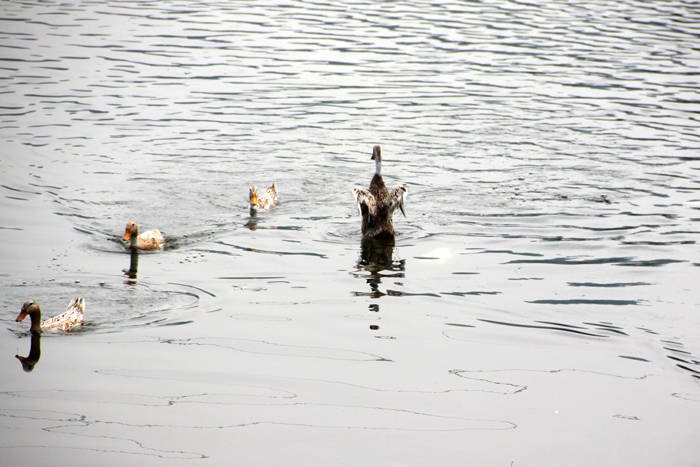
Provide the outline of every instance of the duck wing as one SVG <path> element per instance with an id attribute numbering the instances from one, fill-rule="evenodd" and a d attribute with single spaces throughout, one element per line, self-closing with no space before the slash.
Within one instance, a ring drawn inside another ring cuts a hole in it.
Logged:
<path id="1" fill-rule="evenodd" d="M 406 216 L 403 208 L 406 196 L 406 189 L 403 185 L 399 185 L 391 190 L 388 197 L 388 201 L 390 212 L 393 212 L 398 207 L 401 211 L 404 216 Z"/>
<path id="2" fill-rule="evenodd" d="M 145 232 L 139 235 L 137 239 L 137 249 L 150 250 L 158 250 L 162 249 L 162 245 L 165 241 L 165 240 L 161 232 L 157 229 L 153 229 Z"/>
<path id="3" fill-rule="evenodd" d="M 357 186 L 353 188 L 353 193 L 361 215 L 366 210 L 370 215 L 375 216 L 377 209 L 377 204 L 375 196 L 368 190 Z M 364 205 L 365 210 L 362 209 Z"/>
<path id="4" fill-rule="evenodd" d="M 267 209 L 276 206 L 278 201 L 278 191 L 275 183 L 274 183 L 268 187 L 260 194 L 255 186 L 251 186 L 249 191 L 250 209 L 253 211 L 260 209 Z"/>
<path id="5" fill-rule="evenodd" d="M 68 331 L 74 327 L 82 324 L 84 320 L 85 300 L 81 297 L 76 297 L 69 304 L 65 312 L 50 319 L 46 320 L 41 323 L 41 329 L 45 331 L 54 330 L 59 330 Z"/>
<path id="6" fill-rule="evenodd" d="M 269 200 L 269 206 L 273 206 L 277 203 L 278 199 L 278 195 L 277 188 L 275 183 L 274 183 L 268 187 L 265 192 L 265 198 Z"/>

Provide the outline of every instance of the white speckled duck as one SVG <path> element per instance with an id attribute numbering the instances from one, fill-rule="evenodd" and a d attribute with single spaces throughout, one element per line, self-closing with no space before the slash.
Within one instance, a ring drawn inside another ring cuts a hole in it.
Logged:
<path id="1" fill-rule="evenodd" d="M 24 303 L 20 312 L 16 319 L 17 322 L 21 321 L 29 314 L 31 321 L 30 331 L 34 333 L 48 331 L 57 330 L 68 331 L 75 327 L 83 324 L 84 320 L 85 300 L 81 297 L 75 297 L 69 304 L 65 312 L 41 322 L 41 310 L 39 304 L 33 300 L 29 300 Z"/>
<path id="2" fill-rule="evenodd" d="M 272 183 L 263 193 L 258 193 L 258 190 L 256 186 L 251 186 L 249 190 L 250 211 L 253 213 L 262 210 L 268 209 L 277 205 L 278 201 L 278 194 L 276 184 Z"/>

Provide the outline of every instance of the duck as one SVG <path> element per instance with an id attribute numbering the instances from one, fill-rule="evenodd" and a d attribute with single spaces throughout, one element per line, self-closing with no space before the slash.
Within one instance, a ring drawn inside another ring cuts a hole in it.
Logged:
<path id="1" fill-rule="evenodd" d="M 68 305 L 65 312 L 41 322 L 41 310 L 39 304 L 34 300 L 29 300 L 24 303 L 19 314 L 16 319 L 17 323 L 21 321 L 29 314 L 31 321 L 30 332 L 37 333 L 56 330 L 69 331 L 75 327 L 82 325 L 84 321 L 85 300 L 81 297 L 75 297 Z"/>
<path id="2" fill-rule="evenodd" d="M 268 209 L 277 205 L 278 203 L 278 191 L 275 183 L 273 183 L 260 195 L 256 186 L 251 186 L 249 190 L 250 211 L 254 213 L 260 210 Z"/>
<path id="3" fill-rule="evenodd" d="M 121 240 L 127 242 L 126 247 L 130 249 L 133 248 L 141 250 L 161 250 L 165 240 L 161 232 L 157 229 L 150 230 L 139 234 L 138 231 L 138 225 L 133 221 L 127 222 L 125 232 Z M 132 238 L 136 239 L 135 245 Z"/>
<path id="4" fill-rule="evenodd" d="M 390 190 L 386 186 L 381 175 L 382 163 L 381 146 L 374 145 L 371 160 L 375 161 L 375 173 L 367 190 L 356 185 L 352 190 L 362 218 L 361 230 L 364 238 L 390 239 L 394 238 L 395 234 L 392 218 L 394 212 L 398 207 L 405 217 L 404 204 L 407 190 L 402 184 Z"/>

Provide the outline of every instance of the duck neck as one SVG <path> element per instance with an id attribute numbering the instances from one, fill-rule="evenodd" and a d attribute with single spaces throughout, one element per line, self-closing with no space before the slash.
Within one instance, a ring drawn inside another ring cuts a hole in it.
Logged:
<path id="1" fill-rule="evenodd" d="M 376 175 L 381 175 L 381 168 L 382 166 L 381 161 L 381 157 L 376 157 L 375 162 L 376 167 L 375 172 Z"/>
<path id="2" fill-rule="evenodd" d="M 36 333 L 40 333 L 42 332 L 41 327 L 41 316 L 40 311 L 36 310 L 32 310 L 29 314 L 31 321 L 31 325 L 30 330 L 32 334 Z"/>
<path id="3" fill-rule="evenodd" d="M 129 247 L 132 252 L 136 251 L 138 247 L 138 237 L 139 233 L 138 231 L 138 227 L 134 227 L 129 241 Z"/>

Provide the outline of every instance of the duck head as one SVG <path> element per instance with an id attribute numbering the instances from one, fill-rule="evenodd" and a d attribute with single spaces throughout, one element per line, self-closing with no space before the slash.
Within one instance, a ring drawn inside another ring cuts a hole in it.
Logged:
<path id="1" fill-rule="evenodd" d="M 41 327 L 40 325 L 41 321 L 41 311 L 38 303 L 33 300 L 27 300 L 23 305 L 19 314 L 16 319 L 16 323 L 22 321 L 28 314 L 31 320 L 31 324 L 30 331 L 33 333 L 41 333 Z"/>
<path id="2" fill-rule="evenodd" d="M 258 205 L 258 191 L 256 186 L 251 186 L 249 190 L 250 209 L 253 210 L 253 211 L 257 209 Z"/>
<path id="3" fill-rule="evenodd" d="M 373 152 L 371 158 L 371 160 L 375 160 L 376 168 L 376 174 L 379 175 L 381 174 L 381 149 L 380 145 L 375 145 L 373 148 Z"/>
<path id="4" fill-rule="evenodd" d="M 137 239 L 138 235 L 138 226 L 135 222 L 131 221 L 127 221 L 125 232 L 122 238 L 122 241 L 127 241 L 131 239 L 132 237 Z"/>

